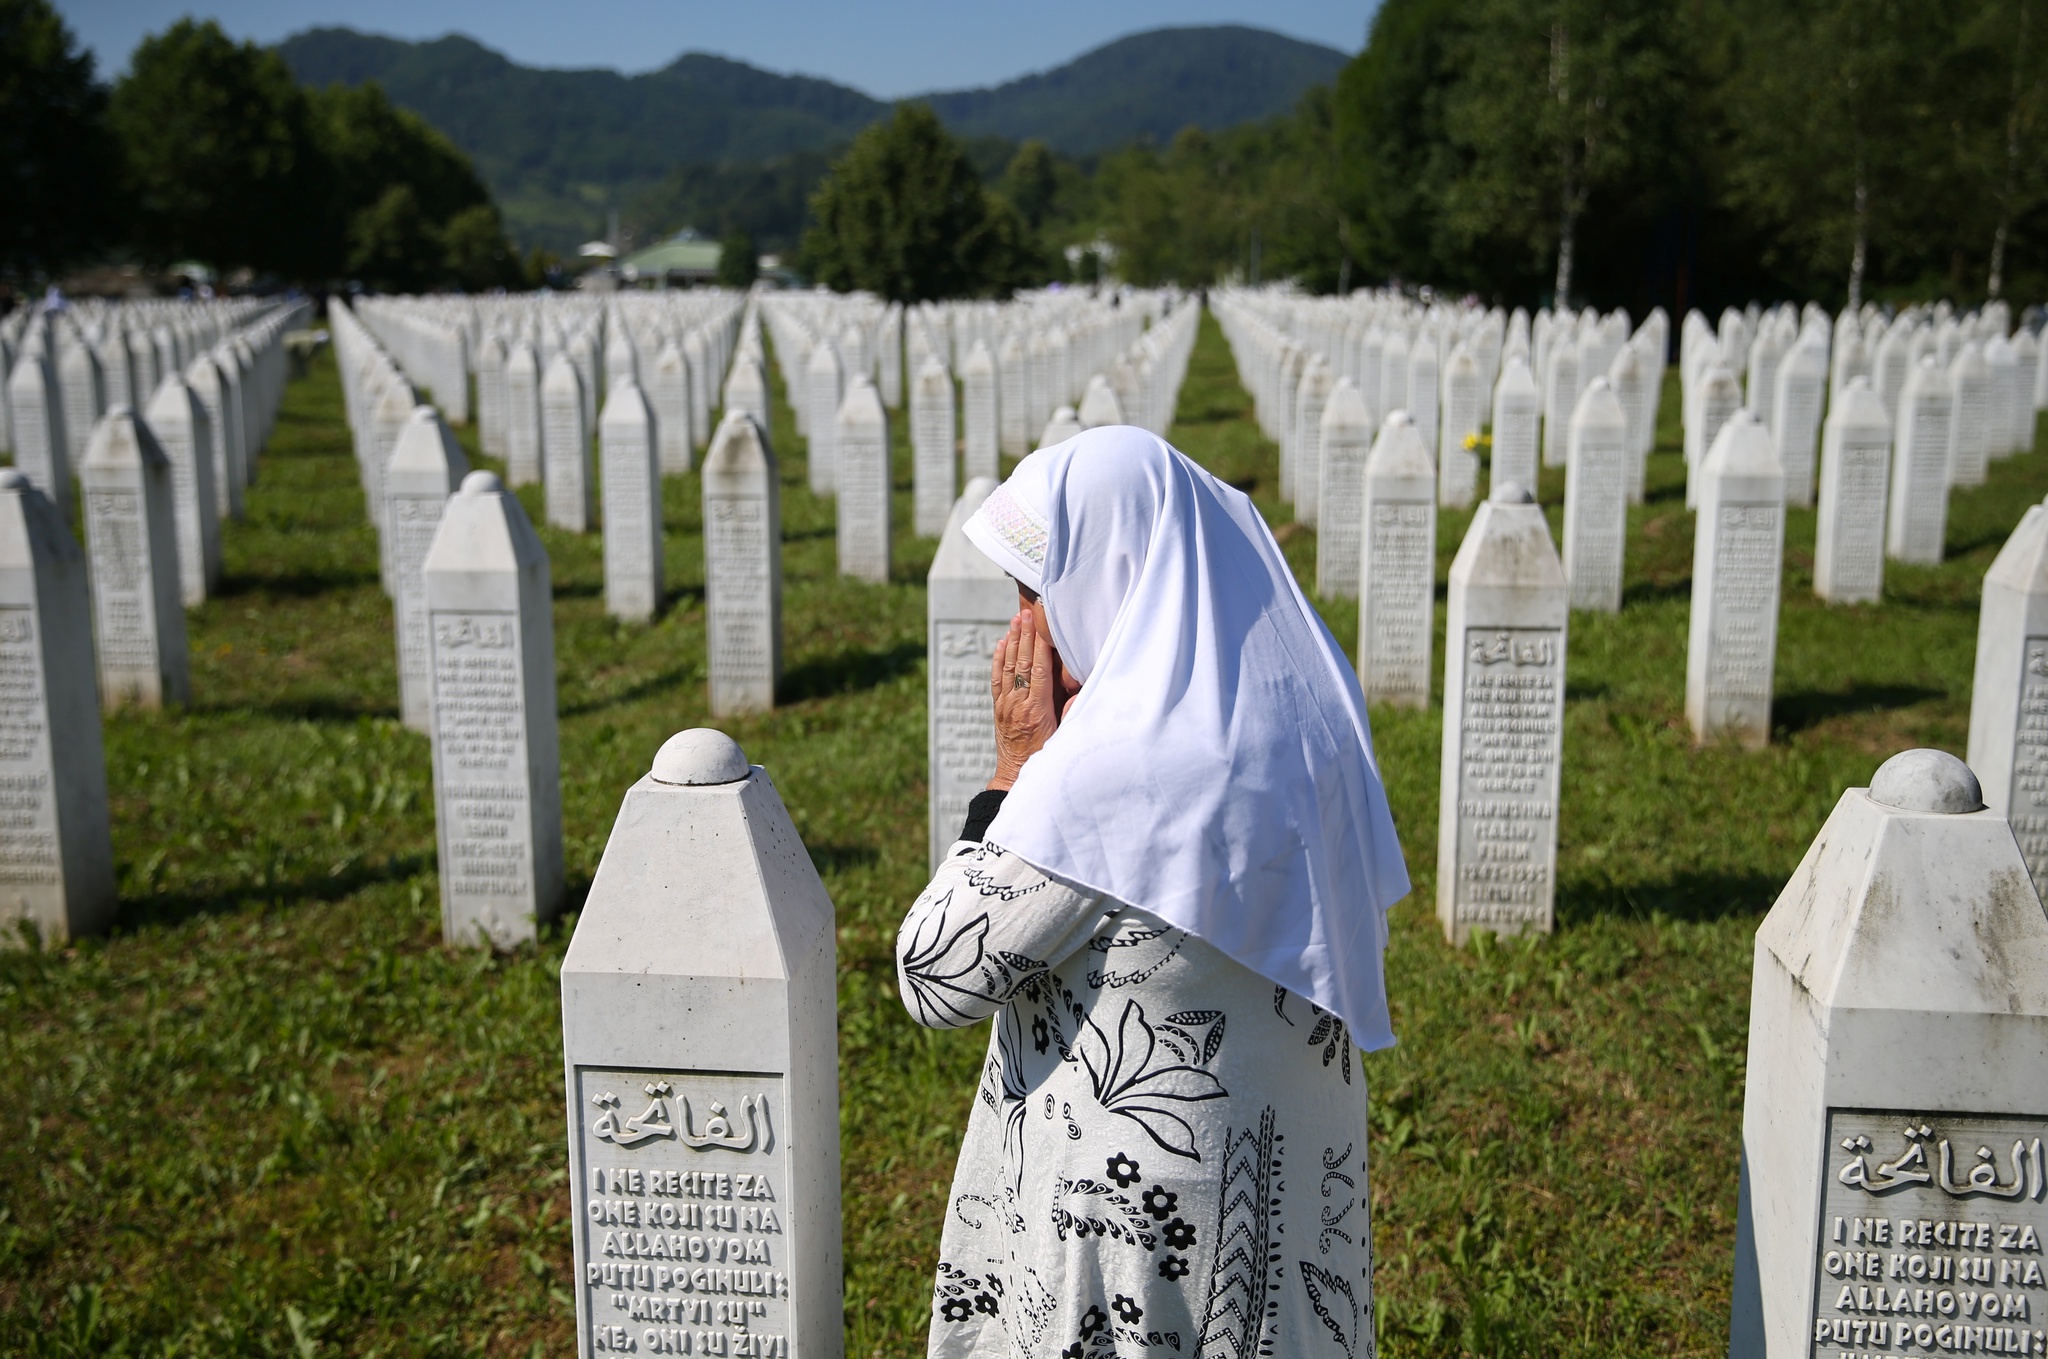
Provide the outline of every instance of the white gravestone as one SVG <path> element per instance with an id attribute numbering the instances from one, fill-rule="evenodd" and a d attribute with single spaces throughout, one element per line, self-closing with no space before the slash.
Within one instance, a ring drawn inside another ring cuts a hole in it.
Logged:
<path id="1" fill-rule="evenodd" d="M 242 479 L 240 473 L 241 452 L 229 400 L 229 388 L 214 357 L 202 353 L 187 368 L 187 379 L 194 395 L 206 410 L 211 439 L 213 479 L 217 517 L 223 522 L 243 517 Z"/>
<path id="2" fill-rule="evenodd" d="M 1759 749 L 1768 743 L 1781 586 L 1785 511 L 1783 477 L 1769 432 L 1743 409 L 1724 426 L 1700 469 L 1687 664 L 1686 713 L 1697 742 L 1731 739 L 1749 749 Z"/>
<path id="3" fill-rule="evenodd" d="M 1817 334 L 1811 332 L 1794 344 L 1778 366 L 1770 427 L 1786 480 L 1787 502 L 1798 507 L 1812 506 L 1816 439 L 1821 427 L 1822 401 L 1828 366 L 1825 351 Z"/>
<path id="4" fill-rule="evenodd" d="M 125 403 L 111 409 L 94 430 L 81 469 L 100 696 L 108 710 L 126 705 L 150 709 L 189 702 L 189 654 L 178 573 L 177 536 L 170 462 L 152 432 Z"/>
<path id="5" fill-rule="evenodd" d="M 66 445 L 62 405 L 55 377 L 46 354 L 33 350 L 20 356 L 7 376 L 8 402 L 15 465 L 51 498 L 60 516 L 68 522 L 72 479 Z"/>
<path id="6" fill-rule="evenodd" d="M 387 537 L 393 582 L 393 608 L 403 722 L 411 729 L 431 734 L 432 671 L 424 567 L 447 503 L 469 471 L 466 456 L 434 406 L 416 406 L 394 448 L 385 473 Z"/>
<path id="7" fill-rule="evenodd" d="M 954 387 L 949 371 L 934 357 L 929 357 L 914 372 L 910 393 L 910 415 L 913 473 L 913 523 L 916 534 L 935 537 L 943 532 L 954 497 L 956 458 Z"/>
<path id="8" fill-rule="evenodd" d="M 578 533 L 590 531 L 595 505 L 589 432 L 585 419 L 585 399 L 579 370 L 566 353 L 550 362 L 542 386 L 542 414 L 545 518 L 550 525 Z"/>
<path id="9" fill-rule="evenodd" d="M 1993 376 L 1978 343 L 1971 340 L 1960 348 L 1948 370 L 1953 409 L 1950 430 L 1949 481 L 1952 486 L 1981 486 L 1986 478 L 1996 415 Z"/>
<path id="10" fill-rule="evenodd" d="M 885 584 L 889 578 L 891 538 L 891 464 L 887 418 L 873 383 L 857 376 L 849 384 L 837 418 L 837 551 L 839 575 Z"/>
<path id="11" fill-rule="evenodd" d="M 1402 411 L 1387 416 L 1365 465 L 1358 591 L 1360 601 L 1358 671 L 1366 700 L 1426 710 L 1430 695 L 1436 541 L 1436 474 L 1424 435 Z"/>
<path id="12" fill-rule="evenodd" d="M 831 342 L 819 341 L 811 350 L 804 377 L 808 408 L 807 433 L 808 483 L 813 495 L 832 494 L 836 483 L 837 451 L 837 414 L 844 394 L 841 363 Z M 757 415 L 757 419 L 766 429 L 766 421 Z"/>
<path id="13" fill-rule="evenodd" d="M 1443 400 L 1437 465 L 1439 474 L 1438 498 L 1441 505 L 1459 509 L 1471 507 L 1477 496 L 1479 463 L 1475 447 L 1484 417 L 1484 382 L 1479 363 L 1463 343 L 1454 348 L 1443 372 Z"/>
<path id="14" fill-rule="evenodd" d="M 1981 776 L 1986 804 L 2009 820 L 2037 891 L 2048 890 L 2048 507 L 2031 505 L 1984 577 L 1968 745 L 1969 764 Z"/>
<path id="15" fill-rule="evenodd" d="M 1923 357 L 1910 371 L 1899 402 L 1888 497 L 1887 555 L 1902 562 L 1938 566 L 1944 554 L 1949 482 L 1950 433 L 1953 405 L 1950 383 L 1932 355 Z"/>
<path id="16" fill-rule="evenodd" d="M 106 376 L 97 353 L 87 343 L 77 342 L 64 345 L 59 362 L 58 376 L 63 407 L 67 460 L 75 468 L 83 459 L 86 445 L 95 425 L 108 404 Z"/>
<path id="17" fill-rule="evenodd" d="M 841 1359 L 843 1306 L 834 910 L 769 776 L 716 730 L 696 729 L 673 736 L 655 756 L 652 771 L 627 792 L 560 969 L 579 1354 L 759 1356 L 763 1359 Z"/>
<path id="18" fill-rule="evenodd" d="M 603 495 L 603 546 L 606 611 L 613 616 L 641 622 L 653 618 L 660 608 L 663 591 L 662 497 L 656 417 L 636 380 L 623 374 L 608 393 L 600 422 Z"/>
<path id="19" fill-rule="evenodd" d="M 1319 497 L 1316 592 L 1326 599 L 1349 598 L 1357 595 L 1364 506 L 1364 472 L 1374 436 L 1373 417 L 1357 387 L 1342 379 L 1334 387 L 1323 414 L 1319 440 L 1322 469 Z"/>
<path id="20" fill-rule="evenodd" d="M 1084 432 L 1074 407 L 1062 404 L 1055 409 L 1039 438 L 1037 448 L 1051 447 Z"/>
<path id="21" fill-rule="evenodd" d="M 1076 416 L 1084 429 L 1123 424 L 1125 420 L 1119 399 L 1106 377 L 1099 373 L 1090 376 Z"/>
<path id="22" fill-rule="evenodd" d="M 1690 417 L 1685 428 L 1685 452 L 1687 461 L 1686 505 L 1688 509 L 1698 509 L 1700 470 L 1721 429 L 1741 407 L 1741 392 L 1731 369 L 1717 362 L 1702 375 L 1698 392 L 1692 396 Z"/>
<path id="23" fill-rule="evenodd" d="M 1730 1359 L 1850 1355 L 2039 1354 L 2048 1349 L 2048 1281 L 2042 1273 L 2048 1213 L 2048 923 L 2004 817 L 1982 806 L 1976 778 L 1952 754 L 1916 749 L 1885 762 L 1867 788 L 1847 789 L 1755 936 L 1730 1345 Z"/>
<path id="24" fill-rule="evenodd" d="M 1830 410 L 1823 431 L 1814 572 L 1814 593 L 1830 603 L 1875 603 L 1882 597 L 1887 494 L 1891 456 L 1891 423 L 1867 376 L 1851 377 Z"/>
<path id="25" fill-rule="evenodd" d="M 1581 389 L 1578 379 L 1578 359 L 1574 346 L 1566 344 L 1553 347 L 1546 373 L 1542 454 L 1543 466 L 1562 467 L 1568 463 L 1569 423 Z"/>
<path id="26" fill-rule="evenodd" d="M 1513 483 L 1530 489 L 1538 485 L 1538 434 L 1541 415 L 1541 395 L 1527 363 L 1520 356 L 1508 359 L 1495 389 L 1491 430 L 1490 485 Z"/>
<path id="27" fill-rule="evenodd" d="M 359 466 L 368 514 L 378 538 L 380 585 L 389 594 L 395 589 L 391 572 L 389 532 L 386 517 L 384 475 L 398 440 L 420 402 L 419 395 L 407 379 L 395 376 L 382 389 L 374 405 L 371 419 L 372 435 L 367 455 Z"/>
<path id="28" fill-rule="evenodd" d="M 1317 354 L 1304 369 L 1296 394 L 1292 425 L 1294 441 L 1292 464 L 1292 487 L 1297 522 L 1313 527 L 1317 523 L 1320 510 L 1322 465 L 1320 447 L 1322 417 L 1334 384 L 1333 370 L 1321 354 Z"/>
<path id="29" fill-rule="evenodd" d="M 1634 460 L 1628 446 L 1628 424 L 1624 410 L 1605 376 L 1595 378 L 1580 398 L 1571 422 L 1563 535 L 1563 563 L 1574 608 L 1614 613 L 1621 609 L 1627 522 L 1629 465 Z"/>
<path id="30" fill-rule="evenodd" d="M 690 399 L 690 377 L 687 360 L 681 348 L 671 339 L 664 340 L 657 352 L 650 395 L 655 414 L 656 431 L 659 443 L 659 472 L 663 475 L 683 475 L 692 471 L 694 460 Z"/>
<path id="31" fill-rule="evenodd" d="M 476 373 L 479 443 L 485 455 L 502 458 L 506 455 L 505 430 L 506 405 L 505 384 L 506 347 L 502 338 L 494 335 L 486 338 L 476 352 Z"/>
<path id="32" fill-rule="evenodd" d="M 735 358 L 724 389 L 724 409 L 745 411 L 766 428 L 770 420 L 767 381 L 760 360 L 754 352 L 743 349 Z"/>
<path id="33" fill-rule="evenodd" d="M 1462 945 L 1476 928 L 1511 934 L 1553 928 L 1569 591 L 1543 515 L 1527 488 L 1497 481 L 1492 497 L 1479 508 L 1451 568 L 1448 588 L 1444 716 L 1438 836 L 1438 916 L 1448 939 Z"/>
<path id="34" fill-rule="evenodd" d="M 683 335 L 683 350 L 689 372 L 690 396 L 690 437 L 695 447 L 707 447 L 711 434 L 710 412 L 719 387 L 710 370 L 712 351 L 703 328 L 692 328 Z"/>
<path id="35" fill-rule="evenodd" d="M 708 685 L 710 710 L 716 717 L 772 710 L 782 659 L 779 482 L 775 458 L 766 431 L 746 412 L 730 412 L 721 420 L 703 464 Z"/>
<path id="36" fill-rule="evenodd" d="M 1645 433 L 1651 419 L 1649 385 L 1652 380 L 1651 366 L 1644 358 L 1637 342 L 1622 343 L 1609 365 L 1607 379 L 1623 414 L 1625 425 L 1626 500 L 1629 505 L 1640 505 L 1645 501 L 1646 455 L 1655 435 Z"/>
<path id="37" fill-rule="evenodd" d="M 7 814 L 0 821 L 0 945 L 22 943 L 21 925 L 32 925 L 46 945 L 104 929 L 113 921 L 116 899 L 102 735 L 94 668 L 85 559 L 47 497 L 17 468 L 0 469 L 0 783 Z"/>
<path id="38" fill-rule="evenodd" d="M 514 488 L 543 481 L 541 421 L 541 375 L 538 355 L 531 344 L 521 341 L 513 346 L 505 368 L 506 444 L 507 479 Z"/>
<path id="39" fill-rule="evenodd" d="M 929 855 L 933 867 L 959 833 L 972 797 L 984 789 L 996 770 L 996 754 L 990 671 L 994 650 L 1020 605 L 1014 581 L 967 538 L 963 526 L 997 485 L 991 477 L 971 480 L 950 517 L 928 577 L 928 727 Z"/>
<path id="40" fill-rule="evenodd" d="M 1009 456 L 1022 457 L 1029 451 L 1030 414 L 1028 408 L 1028 358 L 1025 346 L 1019 336 L 1013 333 L 1002 341 L 998 353 L 997 377 L 999 390 L 997 415 L 1000 451 Z"/>
<path id="41" fill-rule="evenodd" d="M 424 565 L 432 677 L 433 766 L 444 938 L 451 945 L 513 946 L 536 938 L 538 926 L 559 910 L 564 889 L 554 645 L 548 558 L 522 508 L 493 472 L 469 473 L 448 503 Z"/>
<path id="42" fill-rule="evenodd" d="M 1422 437 L 1426 449 L 1433 451 L 1437 447 L 1439 424 L 1440 371 L 1434 337 L 1426 330 L 1415 342 L 1410 352 L 1406 408 L 1415 427 Z"/>
<path id="43" fill-rule="evenodd" d="M 178 575 L 183 602 L 188 608 L 203 602 L 218 587 L 220 568 L 220 537 L 212 479 L 213 468 L 206 414 L 181 376 L 173 372 L 161 382 L 145 416 L 170 464 L 178 555 Z"/>
<path id="44" fill-rule="evenodd" d="M 962 404 L 965 474 L 969 480 L 999 476 L 998 382 L 994 362 L 985 341 L 977 338 L 962 367 Z"/>

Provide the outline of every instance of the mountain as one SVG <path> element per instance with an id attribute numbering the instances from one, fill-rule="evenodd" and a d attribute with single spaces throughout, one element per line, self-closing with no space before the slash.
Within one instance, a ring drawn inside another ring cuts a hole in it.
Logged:
<path id="1" fill-rule="evenodd" d="M 648 74 L 525 67 L 459 34 L 416 43 L 339 28 L 314 28 L 285 39 L 278 49 L 300 80 L 315 85 L 377 81 L 397 104 L 421 115 L 468 153 L 492 188 L 516 238 L 562 251 L 602 230 L 607 210 L 653 188 L 678 164 L 751 166 L 796 153 L 829 151 L 887 113 L 888 103 L 828 80 L 771 73 L 737 61 L 693 51 Z M 1058 68 L 989 88 L 923 95 L 958 134 L 1015 141 L 1036 136 L 1069 155 L 1097 152 L 1146 136 L 1163 142 L 1188 123 L 1214 129 L 1285 111 L 1311 86 L 1331 79 L 1347 59 L 1341 52 L 1250 27 L 1159 29 L 1115 40 Z"/>
<path id="2" fill-rule="evenodd" d="M 936 93 L 924 97 L 955 133 L 994 135 L 1015 141 L 1036 137 L 1068 155 L 1103 151 L 1145 136 L 1162 143 L 1189 124 L 1216 129 L 1285 112 L 1310 86 L 1330 82 L 1349 58 L 1339 51 L 1247 26 L 1159 29 L 1118 39 L 1051 71 L 1014 80 L 991 89 Z"/>

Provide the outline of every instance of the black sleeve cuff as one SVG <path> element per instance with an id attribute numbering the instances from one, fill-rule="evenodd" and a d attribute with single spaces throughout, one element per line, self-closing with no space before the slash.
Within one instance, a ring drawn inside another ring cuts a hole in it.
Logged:
<path id="1" fill-rule="evenodd" d="M 999 811 L 1006 797 L 1006 790 L 983 790 L 971 799 L 964 825 L 959 836 L 960 840 L 978 842 L 983 840 L 987 830 Z"/>

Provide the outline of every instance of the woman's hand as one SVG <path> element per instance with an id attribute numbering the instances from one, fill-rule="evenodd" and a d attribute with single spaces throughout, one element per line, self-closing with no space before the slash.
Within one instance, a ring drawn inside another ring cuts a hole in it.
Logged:
<path id="1" fill-rule="evenodd" d="M 1013 617 L 1005 637 L 997 643 L 991 671 L 998 767 L 987 788 L 994 790 L 1010 789 L 1027 759 L 1043 747 L 1058 726 L 1059 714 L 1056 699 L 1051 647 L 1039 639 L 1029 605 Z"/>

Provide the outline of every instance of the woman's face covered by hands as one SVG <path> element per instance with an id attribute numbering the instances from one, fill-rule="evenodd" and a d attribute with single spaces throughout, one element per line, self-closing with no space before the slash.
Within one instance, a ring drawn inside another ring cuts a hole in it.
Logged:
<path id="1" fill-rule="evenodd" d="M 1082 686 L 1065 671 L 1053 642 L 1042 598 L 1019 584 L 1020 609 L 997 646 L 991 672 L 998 759 L 997 770 L 988 788 L 1006 790 L 1011 787 L 1026 760 L 1044 746 Z"/>

